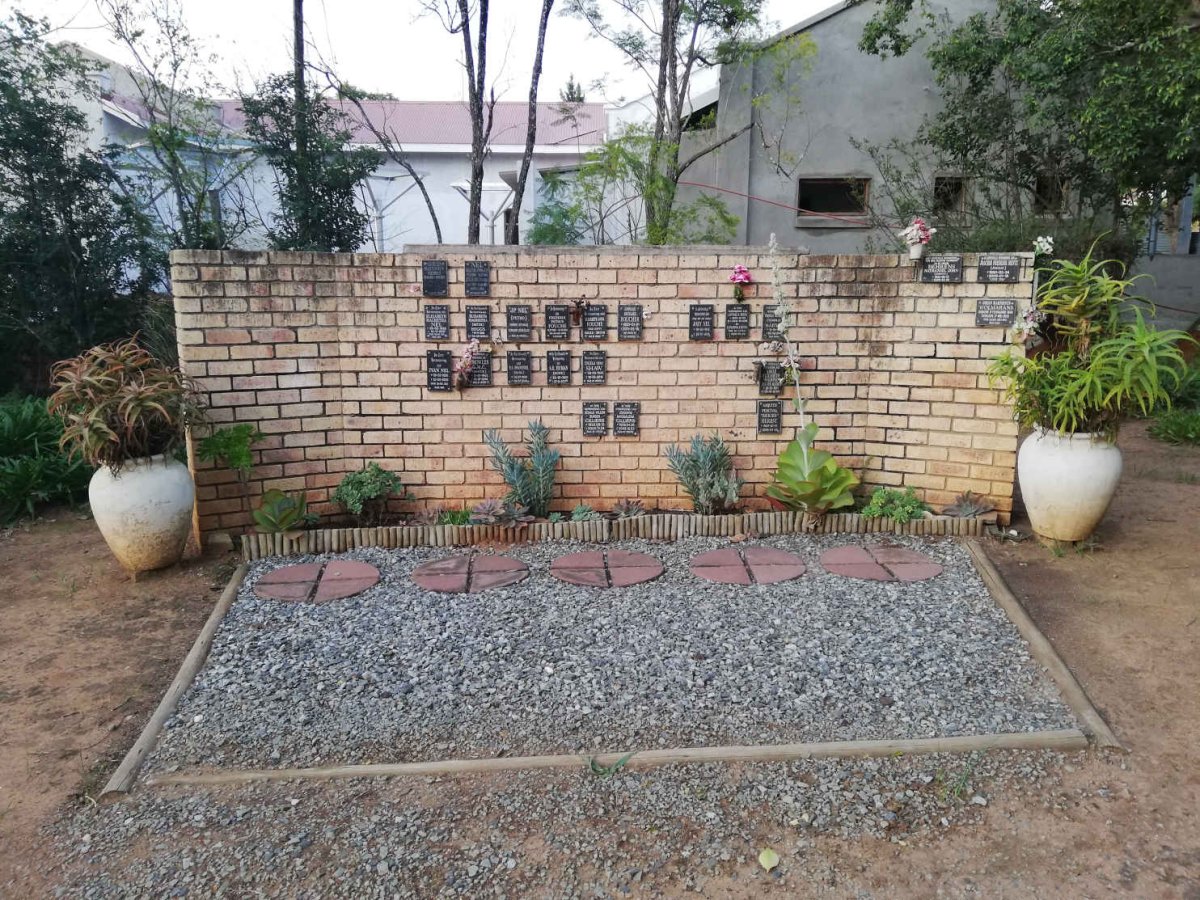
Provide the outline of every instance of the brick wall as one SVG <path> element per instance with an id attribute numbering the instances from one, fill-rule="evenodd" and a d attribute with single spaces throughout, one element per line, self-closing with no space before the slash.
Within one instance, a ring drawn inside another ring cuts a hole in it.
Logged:
<path id="1" fill-rule="evenodd" d="M 765 487 L 798 419 L 785 401 L 783 435 L 757 435 L 754 359 L 774 359 L 760 347 L 762 307 L 770 301 L 768 258 L 759 249 L 503 249 L 444 247 L 411 248 L 404 255 L 178 251 L 171 260 L 182 365 L 205 393 L 215 423 L 252 422 L 266 432 L 249 487 L 238 485 L 231 473 L 202 466 L 197 475 L 202 530 L 235 528 L 249 521 L 243 505 L 265 489 L 307 490 L 314 512 L 336 514 L 326 498 L 344 474 L 374 460 L 400 473 L 418 505 L 461 507 L 505 492 L 480 439 L 484 429 L 497 428 L 515 444 L 527 420 L 541 418 L 563 456 L 556 507 L 565 510 L 583 500 L 601 509 L 629 496 L 663 508 L 687 505 L 662 456 L 665 445 L 716 430 L 732 443 L 749 508 L 766 508 Z M 975 257 L 967 256 L 963 284 L 921 285 L 912 266 L 895 256 L 803 256 L 782 255 L 784 288 L 797 310 L 794 331 L 807 367 L 800 390 L 821 429 L 821 445 L 858 470 L 866 485 L 910 485 L 937 507 L 967 489 L 990 496 L 1002 512 L 1010 511 L 1018 428 L 985 374 L 986 363 L 1006 339 L 1004 329 L 975 326 L 976 299 L 984 296 L 1031 297 L 1028 263 L 1021 284 L 976 284 Z M 506 302 L 533 305 L 535 338 L 541 338 L 544 304 L 582 299 L 609 304 L 610 338 L 602 344 L 574 341 L 495 345 L 494 386 L 442 394 L 426 390 L 426 350 L 450 349 L 457 360 L 465 341 L 463 261 L 484 258 L 492 263 L 492 297 L 468 302 L 491 305 L 493 333 L 504 340 Z M 641 436 L 593 438 L 581 435 L 581 403 L 588 400 L 641 402 Z M 750 340 L 723 339 L 724 305 L 733 300 L 728 271 L 745 262 L 760 282 L 747 292 L 753 315 Z M 449 261 L 449 299 L 422 298 L 420 262 L 432 257 Z M 642 341 L 617 341 L 615 312 L 620 302 L 642 304 L 648 314 Z M 451 306 L 451 341 L 425 344 L 422 308 L 428 302 Z M 714 341 L 688 341 L 688 306 L 696 301 L 717 304 Z M 578 367 L 584 349 L 608 351 L 608 385 L 581 387 Z M 545 352 L 570 348 L 575 370 L 571 387 L 546 386 Z M 533 350 L 533 386 L 506 386 L 505 352 Z"/>

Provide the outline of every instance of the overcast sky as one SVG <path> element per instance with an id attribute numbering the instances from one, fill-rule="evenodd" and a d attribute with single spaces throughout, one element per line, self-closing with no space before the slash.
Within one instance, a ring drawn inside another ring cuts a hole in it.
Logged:
<path id="1" fill-rule="evenodd" d="M 418 17 L 419 0 L 306 0 L 305 11 L 310 43 L 349 82 L 367 90 L 389 92 L 402 99 L 462 100 L 466 94 L 461 59 L 461 36 L 447 34 L 436 19 Z M 189 28 L 219 60 L 218 74 L 225 85 L 242 84 L 290 69 L 292 3 L 288 0 L 178 0 Z M 619 53 L 598 40 L 589 38 L 585 24 L 556 14 L 550 20 L 540 98 L 553 101 L 571 73 L 584 85 L 589 100 L 615 102 L 644 95 L 649 87 L 623 64 Z M 492 0 L 489 66 L 501 99 L 519 101 L 527 97 L 540 4 L 537 0 Z M 73 41 L 122 62 L 129 62 L 124 52 L 109 41 L 95 0 L 0 0 L 0 12 L 5 16 L 15 8 L 48 18 L 57 29 L 56 39 Z M 832 4 L 835 0 L 767 0 L 768 16 L 774 26 L 787 27 Z"/>

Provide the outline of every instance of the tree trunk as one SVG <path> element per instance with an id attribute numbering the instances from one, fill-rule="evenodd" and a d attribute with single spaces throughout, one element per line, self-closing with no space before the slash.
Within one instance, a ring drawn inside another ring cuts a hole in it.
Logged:
<path id="1" fill-rule="evenodd" d="M 518 177 L 514 190 L 512 213 L 505 225 L 505 244 L 518 244 L 520 237 L 520 214 L 526 185 L 536 141 L 537 121 L 537 94 L 543 63 L 544 48 L 549 19 L 555 0 L 543 0 L 529 95 L 526 142 Z"/>
<path id="2" fill-rule="evenodd" d="M 298 202 L 297 219 L 299 243 L 307 249 L 311 243 L 310 237 L 311 231 L 309 217 L 311 213 L 306 177 L 308 144 L 306 130 L 305 106 L 307 99 L 305 77 L 303 0 L 293 0 L 293 24 L 294 68 L 293 73 L 294 135 L 297 157 L 295 169 L 295 185 Z"/>
<path id="3" fill-rule="evenodd" d="M 670 94 L 675 77 L 677 36 L 681 17 L 680 0 L 662 0 L 662 22 L 660 38 L 660 52 L 655 95 L 656 104 L 654 129 L 648 162 L 647 183 L 645 187 L 646 233 L 648 244 L 660 244 L 666 241 L 670 223 L 671 206 L 674 198 L 674 164 L 678 156 L 678 147 L 672 152 L 667 145 L 668 121 L 673 114 L 674 101 Z"/>
<path id="4" fill-rule="evenodd" d="M 470 23 L 470 0 L 458 0 L 464 46 L 464 62 L 468 77 L 468 102 L 472 128 L 472 144 L 470 158 L 470 171 L 467 243 L 477 245 L 480 241 L 480 224 L 485 152 L 490 130 L 490 120 L 485 128 L 484 118 L 486 75 L 486 49 L 489 7 L 488 0 L 478 0 L 478 33 L 475 47 L 472 46 Z"/>

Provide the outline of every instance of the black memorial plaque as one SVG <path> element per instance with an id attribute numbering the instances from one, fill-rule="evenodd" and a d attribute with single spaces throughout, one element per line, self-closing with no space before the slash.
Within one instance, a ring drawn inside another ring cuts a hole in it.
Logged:
<path id="1" fill-rule="evenodd" d="M 507 356 L 507 384 L 512 385 L 530 385 L 532 381 L 532 353 L 528 351 L 508 351 Z"/>
<path id="2" fill-rule="evenodd" d="M 582 355 L 582 384 L 587 385 L 605 385 L 607 378 L 607 351 L 584 351 Z"/>
<path id="3" fill-rule="evenodd" d="M 784 370 L 782 364 L 778 362 L 764 362 L 759 369 L 759 393 L 764 395 L 779 396 L 782 391 L 784 376 Z"/>
<path id="4" fill-rule="evenodd" d="M 710 304 L 692 304 L 689 308 L 689 340 L 696 341 L 705 341 L 713 339 L 715 312 L 715 307 Z"/>
<path id="5" fill-rule="evenodd" d="M 424 336 L 426 341 L 450 340 L 450 307 L 443 305 L 432 305 L 424 307 Z"/>
<path id="6" fill-rule="evenodd" d="M 961 255 L 941 254 L 926 256 L 922 263 L 921 274 L 921 282 L 926 283 L 961 283 L 963 279 L 963 259 Z"/>
<path id="7" fill-rule="evenodd" d="M 757 433 L 762 434 L 782 434 L 782 418 L 783 402 L 778 400 L 759 401 L 757 405 Z"/>
<path id="8" fill-rule="evenodd" d="M 583 314 L 583 339 L 587 341 L 602 341 L 607 340 L 608 332 L 608 307 L 604 304 L 586 304 Z"/>
<path id="9" fill-rule="evenodd" d="M 617 329 L 619 340 L 641 340 L 643 333 L 643 306 L 639 304 L 623 304 L 618 307 Z"/>
<path id="10" fill-rule="evenodd" d="M 571 384 L 571 356 L 570 351 L 562 350 L 553 350 L 547 352 L 547 384 L 554 386 L 563 386 Z"/>
<path id="11" fill-rule="evenodd" d="M 446 297 L 448 293 L 448 285 L 449 281 L 447 260 L 422 260 L 422 292 L 424 296 L 437 297 Z"/>
<path id="12" fill-rule="evenodd" d="M 989 297 L 978 299 L 975 321 L 976 326 L 985 327 L 1010 327 L 1015 322 L 1017 310 L 1015 298 L 999 298 Z"/>
<path id="13" fill-rule="evenodd" d="M 474 260 L 464 262 L 464 292 L 466 297 L 490 297 L 490 279 L 491 265 L 489 261 Z"/>
<path id="14" fill-rule="evenodd" d="M 532 307 L 528 305 L 511 305 L 506 308 L 506 339 L 511 342 L 532 340 L 533 332 Z"/>
<path id="15" fill-rule="evenodd" d="M 431 391 L 451 391 L 453 387 L 453 377 L 452 372 L 453 364 L 451 351 L 446 350 L 429 350 L 427 354 L 427 389 Z"/>
<path id="16" fill-rule="evenodd" d="M 725 311 L 725 339 L 744 339 L 750 337 L 750 307 L 744 303 L 727 304 Z"/>
<path id="17" fill-rule="evenodd" d="M 493 383 L 492 372 L 493 354 L 489 352 L 476 352 L 472 359 L 472 364 L 469 376 L 469 387 L 490 387 Z"/>
<path id="18" fill-rule="evenodd" d="M 777 306 L 773 305 L 764 306 L 763 317 L 763 341 L 768 342 L 780 341 L 784 339 L 782 328 L 782 319 Z"/>
<path id="19" fill-rule="evenodd" d="M 582 403 L 582 431 L 585 436 L 605 436 L 608 432 L 608 402 L 601 402 L 592 401 Z"/>
<path id="20" fill-rule="evenodd" d="M 1020 256 L 981 256 L 978 267 L 977 281 L 983 283 L 1015 283 L 1019 280 L 1021 265 Z"/>
<path id="21" fill-rule="evenodd" d="M 545 310 L 545 340 L 562 341 L 570 339 L 571 323 L 571 314 L 570 307 L 566 305 L 548 305 Z"/>
<path id="22" fill-rule="evenodd" d="M 485 340 L 491 338 L 491 307 L 482 305 L 467 305 L 466 310 L 466 335 L 468 340 L 475 339 Z"/>
<path id="23" fill-rule="evenodd" d="M 638 436 L 640 432 L 640 402 L 614 402 L 613 433 L 617 436 Z"/>

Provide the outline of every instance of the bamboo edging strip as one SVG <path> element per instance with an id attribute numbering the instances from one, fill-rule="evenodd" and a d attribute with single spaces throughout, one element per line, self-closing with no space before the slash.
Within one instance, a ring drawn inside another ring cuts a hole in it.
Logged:
<path id="1" fill-rule="evenodd" d="M 155 745 L 163 725 L 174 712 L 180 698 L 190 685 L 206 659 L 215 634 L 235 598 L 248 568 L 244 563 L 235 570 L 169 687 L 135 742 L 106 784 L 100 796 L 104 798 L 129 791 L 143 762 Z"/>
<path id="2" fill-rule="evenodd" d="M 1000 573 L 976 540 L 965 540 L 964 544 L 991 595 L 1001 607 L 1029 645 L 1032 655 L 1048 672 L 1058 687 L 1064 699 L 1079 719 L 1098 747 L 1127 751 L 1096 708 L 1074 675 L 1010 589 Z"/>
<path id="3" fill-rule="evenodd" d="M 492 526 L 412 525 L 377 528 L 334 528 L 299 532 L 292 535 L 246 534 L 242 540 L 243 560 L 248 563 L 270 556 L 321 553 L 339 553 L 361 548 L 456 547 L 490 543 L 516 543 L 555 539 L 603 543 L 634 538 L 674 541 L 691 536 L 728 537 L 738 534 L 763 536 L 781 534 L 804 533 L 803 517 L 794 512 L 762 512 L 722 516 L 707 516 L 683 514 L 651 514 L 633 519 L 611 520 L 541 522 L 520 526 Z M 983 537 L 987 521 L 940 516 L 915 520 L 902 526 L 880 518 L 867 519 L 857 514 L 828 514 L 820 519 L 812 534 L 851 534 L 876 533 L 933 536 Z"/>
<path id="4" fill-rule="evenodd" d="M 601 766 L 612 766 L 627 758 L 625 768 L 644 768 L 676 764 L 789 761 L 822 758 L 885 757 L 900 755 L 998 750 L 1043 749 L 1069 752 L 1088 748 L 1087 736 L 1076 728 L 1059 730 L 993 735 L 976 735 L 915 739 L 818 742 L 752 746 L 725 746 L 650 750 L 631 753 L 609 752 L 590 757 L 583 755 L 563 755 L 451 760 L 387 764 L 369 764 L 323 767 L 164 774 L 148 777 L 147 785 L 216 785 L 288 780 L 328 780 L 352 778 L 482 774 L 511 771 L 586 768 L 593 762 Z"/>

